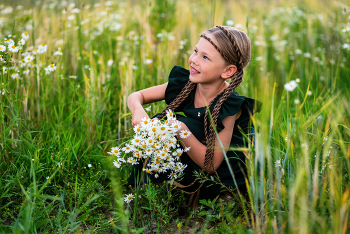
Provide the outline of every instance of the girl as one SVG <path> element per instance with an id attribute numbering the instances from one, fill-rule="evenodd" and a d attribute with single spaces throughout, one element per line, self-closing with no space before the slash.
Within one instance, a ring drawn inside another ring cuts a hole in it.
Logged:
<path id="1" fill-rule="evenodd" d="M 167 109 L 176 112 L 182 112 L 187 116 L 177 115 L 177 119 L 181 122 L 182 128 L 191 131 L 192 135 L 185 139 L 181 139 L 183 145 L 191 148 L 188 152 L 184 152 L 181 158 L 181 162 L 187 165 L 180 185 L 188 194 L 197 192 L 197 199 L 212 199 L 219 195 L 221 186 L 209 181 L 199 184 L 193 172 L 203 170 L 212 179 L 211 175 L 216 175 L 224 185 L 238 188 L 241 192 L 245 190 L 245 155 L 240 151 L 228 151 L 228 147 L 240 147 L 244 146 L 246 134 L 250 133 L 249 125 L 250 117 L 253 113 L 255 100 L 239 95 L 235 90 L 243 80 L 243 70 L 249 62 L 251 55 L 251 41 L 245 33 L 235 28 L 226 26 L 217 26 L 202 33 L 200 39 L 188 61 L 189 70 L 178 66 L 174 67 L 170 73 L 168 82 L 164 84 L 139 91 L 131 94 L 128 98 L 128 107 L 132 114 L 132 125 L 140 124 L 142 118 L 149 117 L 141 105 L 159 101 L 164 99 L 169 106 L 156 117 L 160 119 L 165 116 Z M 142 162 L 134 167 L 128 183 L 133 185 L 142 172 Z M 231 175 L 213 125 L 215 125 L 220 140 L 229 159 L 235 178 L 236 184 Z M 151 175 L 147 176 L 154 184 L 167 180 L 166 174 L 157 178 Z M 212 122 L 209 113 L 211 114 Z"/>

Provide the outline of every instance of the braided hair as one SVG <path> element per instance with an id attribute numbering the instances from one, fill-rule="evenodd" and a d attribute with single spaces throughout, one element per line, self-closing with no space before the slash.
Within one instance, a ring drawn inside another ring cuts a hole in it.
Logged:
<path id="1" fill-rule="evenodd" d="M 203 38 L 210 42 L 222 56 L 227 64 L 228 65 L 236 65 L 237 70 L 232 77 L 229 85 L 220 95 L 222 95 L 215 105 L 211 114 L 212 116 L 213 124 L 216 126 L 221 107 L 224 102 L 236 88 L 240 85 L 243 80 L 244 67 L 246 67 L 250 59 L 251 50 L 249 37 L 243 32 L 232 27 L 224 26 L 217 26 L 210 29 L 200 35 Z M 205 158 L 203 169 L 205 171 L 215 170 L 213 162 L 215 143 L 216 136 L 214 128 L 209 119 L 209 110 L 216 98 L 214 98 L 210 102 L 206 111 L 204 119 L 205 135 L 207 144 L 207 148 Z M 167 110 L 173 110 L 181 104 L 188 96 L 196 85 L 190 81 L 188 82 L 176 98 L 171 102 L 167 108 L 163 110 L 161 114 L 157 115 L 159 119 L 165 116 Z M 213 35 L 218 43 L 217 45 L 206 35 L 208 34 Z"/>

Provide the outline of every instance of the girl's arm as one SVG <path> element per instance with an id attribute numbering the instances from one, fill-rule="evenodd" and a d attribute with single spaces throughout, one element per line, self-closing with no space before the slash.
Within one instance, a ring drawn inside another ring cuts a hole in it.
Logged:
<path id="1" fill-rule="evenodd" d="M 138 124 L 140 124 L 142 118 L 145 117 L 149 118 L 149 117 L 142 106 L 142 105 L 146 104 L 151 103 L 165 99 L 165 92 L 168 83 L 166 83 L 161 85 L 153 87 L 138 91 L 133 93 L 128 96 L 127 103 L 128 107 L 132 114 L 132 126 L 134 126 Z"/>
<path id="2" fill-rule="evenodd" d="M 192 160 L 200 167 L 203 168 L 204 164 L 207 147 L 199 141 L 197 139 L 192 133 L 188 138 L 182 139 L 184 138 L 180 138 L 183 146 L 192 147 L 187 153 Z M 236 115 L 223 118 L 222 122 L 225 127 L 222 131 L 219 132 L 219 137 L 224 147 L 225 153 L 227 153 L 231 141 L 232 135 L 233 130 L 236 119 L 238 119 L 241 113 L 241 109 Z M 224 155 L 220 146 L 218 139 L 216 137 L 215 144 L 214 156 L 213 158 L 214 170 L 208 165 L 206 172 L 213 173 L 221 164 L 224 158 Z M 181 123 L 183 129 L 189 130 L 187 126 L 183 123 Z M 178 131 L 178 136 L 181 131 Z"/>

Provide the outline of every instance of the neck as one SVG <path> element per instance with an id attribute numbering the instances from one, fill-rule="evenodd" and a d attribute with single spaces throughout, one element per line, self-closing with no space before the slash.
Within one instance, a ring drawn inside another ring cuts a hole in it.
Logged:
<path id="1" fill-rule="evenodd" d="M 199 95 L 199 97 L 205 101 L 207 105 L 208 103 L 218 95 L 225 89 L 230 85 L 225 81 L 226 82 L 224 82 L 220 84 L 212 84 L 208 85 L 202 84 L 197 84 L 197 91 Z"/>

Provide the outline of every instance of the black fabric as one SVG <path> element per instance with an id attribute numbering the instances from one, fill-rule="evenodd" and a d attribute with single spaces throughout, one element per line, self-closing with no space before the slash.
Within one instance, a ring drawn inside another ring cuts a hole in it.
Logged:
<path id="1" fill-rule="evenodd" d="M 250 126 L 250 115 L 256 112 L 260 112 L 262 103 L 240 95 L 235 90 L 223 104 L 219 113 L 217 128 L 218 132 L 225 128 L 221 121 L 227 116 L 234 116 L 242 107 L 242 112 L 239 118 L 236 120 L 232 135 L 230 147 L 242 147 L 246 146 L 246 138 L 252 130 Z M 183 112 L 184 115 L 177 114 L 177 119 L 185 124 L 196 138 L 205 145 L 206 143 L 204 128 L 205 107 L 194 108 L 195 87 L 187 98 L 173 111 L 178 112 Z M 176 97 L 189 80 L 189 71 L 179 66 L 175 66 L 170 73 L 168 84 L 165 94 L 165 101 L 169 105 Z M 245 164 L 245 157 L 243 153 L 239 151 L 229 150 L 227 156 L 235 177 L 236 182 L 239 189 L 244 191 L 246 188 L 244 174 L 246 169 Z M 199 168 L 185 152 L 181 157 L 181 162 L 188 165 L 184 172 L 184 176 L 180 182 L 183 185 L 188 185 L 193 182 L 196 176 L 192 175 L 194 171 L 201 171 L 200 166 Z M 202 187 L 200 191 L 200 199 L 211 199 L 216 197 L 220 192 L 220 186 L 207 181 Z M 217 170 L 221 182 L 226 186 L 231 186 L 235 188 L 234 182 L 225 159 Z M 155 178 L 152 175 L 148 178 L 154 183 L 161 182 L 167 180 L 167 175 L 161 174 L 159 178 Z M 184 190 L 192 193 L 199 187 L 199 182 L 194 185 Z M 215 104 L 222 95 L 218 95 L 215 100 L 209 111 L 213 111 Z M 129 179 L 129 184 L 134 184 L 134 173 L 133 171 Z M 142 165 L 134 166 L 133 170 L 142 170 Z M 214 173 L 209 177 L 214 176 Z"/>

